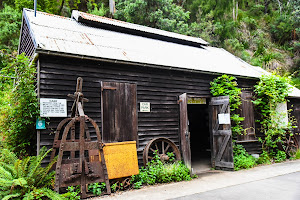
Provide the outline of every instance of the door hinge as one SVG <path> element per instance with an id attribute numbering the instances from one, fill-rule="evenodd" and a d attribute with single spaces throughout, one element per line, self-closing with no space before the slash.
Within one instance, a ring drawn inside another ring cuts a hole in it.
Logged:
<path id="1" fill-rule="evenodd" d="M 101 91 L 106 90 L 116 90 L 118 88 L 114 87 L 104 86 L 101 88 Z"/>

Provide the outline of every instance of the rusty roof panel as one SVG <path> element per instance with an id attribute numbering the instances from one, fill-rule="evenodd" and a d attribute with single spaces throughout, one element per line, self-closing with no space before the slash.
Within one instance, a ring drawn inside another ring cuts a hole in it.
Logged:
<path id="1" fill-rule="evenodd" d="M 71 19 L 72 18 L 77 19 L 75 20 L 80 21 L 80 18 L 90 21 L 96 22 L 100 24 L 102 24 L 113 25 L 111 26 L 126 28 L 127 30 L 131 30 L 140 31 L 145 33 L 149 33 L 165 37 L 173 38 L 178 39 L 189 42 L 195 43 L 201 45 L 208 45 L 209 43 L 200 38 L 193 37 L 180 34 L 172 32 L 161 30 L 145 26 L 135 24 L 122 21 L 114 19 L 103 17 L 82 12 L 77 10 L 73 10 Z"/>

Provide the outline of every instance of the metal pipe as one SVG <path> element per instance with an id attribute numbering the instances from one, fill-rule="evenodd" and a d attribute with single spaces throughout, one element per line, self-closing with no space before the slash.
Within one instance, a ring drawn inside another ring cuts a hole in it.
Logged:
<path id="1" fill-rule="evenodd" d="M 34 16 L 36 17 L 37 4 L 37 0 L 34 0 Z"/>

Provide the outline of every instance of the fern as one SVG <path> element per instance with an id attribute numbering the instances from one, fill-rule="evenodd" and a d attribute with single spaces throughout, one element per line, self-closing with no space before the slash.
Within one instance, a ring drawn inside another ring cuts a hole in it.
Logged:
<path id="1" fill-rule="evenodd" d="M 19 193 L 14 193 L 16 194 L 11 194 L 4 197 L 2 200 L 6 200 L 13 199 L 13 198 L 21 196 L 21 194 Z"/>
<path id="2" fill-rule="evenodd" d="M 57 158 L 52 161 L 49 165 L 45 167 L 41 167 L 41 162 L 47 155 L 51 150 L 46 150 L 45 147 L 41 149 L 39 156 L 35 156 L 27 157 L 21 160 L 17 158 L 15 154 L 5 149 L 1 149 L 0 160 L 0 199 L 22 199 L 26 200 L 43 199 L 63 200 L 65 198 L 51 190 L 54 181 L 55 171 L 50 172 L 51 168 L 55 163 Z"/>

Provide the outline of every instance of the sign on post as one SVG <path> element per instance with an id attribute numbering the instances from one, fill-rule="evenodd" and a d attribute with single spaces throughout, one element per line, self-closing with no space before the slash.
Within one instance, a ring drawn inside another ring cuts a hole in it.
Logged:
<path id="1" fill-rule="evenodd" d="M 67 103 L 66 99 L 59 99 L 45 98 L 41 98 L 40 101 L 40 116 L 43 117 L 67 117 Z"/>

